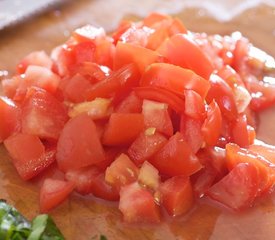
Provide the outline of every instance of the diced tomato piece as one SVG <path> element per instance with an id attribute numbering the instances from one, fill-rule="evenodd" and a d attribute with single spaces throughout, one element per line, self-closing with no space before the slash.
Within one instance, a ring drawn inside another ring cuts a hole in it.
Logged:
<path id="1" fill-rule="evenodd" d="M 240 115 L 239 115 L 236 120 L 232 123 L 232 136 L 234 143 L 235 143 L 241 147 L 247 147 L 249 144 L 249 136 L 247 122 L 246 115 L 244 114 Z"/>
<path id="2" fill-rule="evenodd" d="M 63 91 L 62 91 L 65 98 L 65 99 L 75 103 L 77 103 L 85 101 L 86 97 L 86 90 L 93 86 L 92 85 L 90 81 L 83 76 L 79 74 L 77 74 L 72 77 L 72 78 L 66 80 L 66 82 Z"/>
<path id="3" fill-rule="evenodd" d="M 216 145 L 219 138 L 221 134 L 222 126 L 222 119 L 221 112 L 217 103 L 216 103 L 214 99 L 208 106 L 207 111 L 207 116 L 202 126 L 201 131 L 203 138 L 205 142 L 208 146 L 212 146 Z"/>
<path id="4" fill-rule="evenodd" d="M 176 134 L 171 137 L 168 141 L 153 157 L 149 159 L 149 162 L 157 168 L 161 174 L 164 174 L 170 176 L 182 175 L 189 176 L 200 170 L 202 167 L 197 157 L 193 154 L 191 149 L 184 137 L 181 133 L 177 132 Z"/>
<path id="5" fill-rule="evenodd" d="M 160 22 L 164 20 L 171 19 L 171 17 L 170 16 L 155 12 L 152 13 L 148 15 L 148 16 L 144 18 L 142 22 L 144 26 L 151 27 L 155 24 Z"/>
<path id="6" fill-rule="evenodd" d="M 226 145 L 226 160 L 227 166 L 229 170 L 233 169 L 237 164 L 242 163 L 247 163 L 252 164 L 257 168 L 259 181 L 258 191 L 258 195 L 260 195 L 264 193 L 269 191 L 274 184 L 275 165 L 268 161 L 265 157 L 266 156 L 262 156 L 259 154 L 255 153 L 249 149 L 241 148 L 237 145 L 232 143 Z"/>
<path id="7" fill-rule="evenodd" d="M 109 146 L 113 146 L 130 145 L 143 130 L 144 128 L 144 118 L 142 114 L 138 113 L 113 113 L 111 115 L 102 139 L 102 143 Z"/>
<path id="8" fill-rule="evenodd" d="M 142 109 L 142 113 L 144 117 L 144 123 L 146 128 L 156 128 L 157 131 L 164 134 L 169 137 L 173 135 L 173 127 L 171 119 L 168 110 L 168 104 L 156 102 L 154 101 L 144 99 L 143 102 Z"/>
<path id="9" fill-rule="evenodd" d="M 115 111 L 115 112 L 122 113 L 141 113 L 142 109 L 142 100 L 138 97 L 134 91 L 133 91 L 127 96 L 116 106 Z"/>
<path id="10" fill-rule="evenodd" d="M 156 129 L 150 128 L 152 129 L 147 129 L 145 132 L 141 133 L 131 145 L 128 150 L 128 153 L 131 159 L 138 165 L 142 164 L 144 161 L 149 159 L 164 146 L 167 141 L 166 137 L 156 131 Z"/>
<path id="11" fill-rule="evenodd" d="M 0 96 L 0 143 L 1 143 L 7 138 L 14 133 L 19 132 L 21 128 L 20 117 L 21 112 L 20 108 L 16 106 L 14 102 L 10 99 L 9 98 Z"/>
<path id="12" fill-rule="evenodd" d="M 133 64 L 129 64 L 116 71 L 112 72 L 107 78 L 95 84 L 90 88 L 87 90 L 86 97 L 87 100 L 92 100 L 96 98 L 97 97 L 101 97 L 106 98 L 119 96 L 121 98 L 125 97 L 132 89 L 134 87 L 138 85 L 140 75 L 139 74 L 137 67 Z"/>
<path id="13" fill-rule="evenodd" d="M 211 87 L 210 88 L 207 95 L 206 99 L 208 103 L 212 102 L 214 99 L 218 105 L 220 109 L 222 114 L 230 121 L 231 121 L 237 118 L 238 112 L 233 93 L 229 85 L 222 79 L 218 76 L 214 74 L 212 74 L 210 80 Z"/>
<path id="14" fill-rule="evenodd" d="M 142 165 L 139 171 L 138 180 L 138 182 L 142 185 L 151 189 L 155 190 L 159 187 L 160 181 L 159 171 L 151 164 L 149 162 L 145 161 Z"/>
<path id="15" fill-rule="evenodd" d="M 186 90 L 184 91 L 185 101 L 185 114 L 190 117 L 192 118 L 199 119 L 204 119 L 205 117 L 205 107 L 204 100 L 199 94 L 192 90 Z"/>
<path id="16" fill-rule="evenodd" d="M 88 41 L 104 39 L 106 36 L 105 30 L 101 27 L 96 27 L 88 24 L 84 26 L 76 29 L 72 34 L 72 35 L 77 42 L 84 42 Z"/>
<path id="17" fill-rule="evenodd" d="M 176 34 L 169 39 L 164 42 L 157 50 L 160 54 L 164 56 L 168 59 L 170 63 L 185 68 L 190 69 L 205 79 L 209 79 L 210 76 L 214 69 L 213 65 L 209 59 L 189 35 L 185 34 Z"/>
<path id="18" fill-rule="evenodd" d="M 117 188 L 118 189 L 122 188 L 121 187 L 136 181 L 138 176 L 139 171 L 135 164 L 131 161 L 127 155 L 122 153 L 122 154 L 117 157 L 106 170 L 105 174 L 105 178 L 106 182 L 110 184 L 112 186 Z"/>
<path id="19" fill-rule="evenodd" d="M 137 87 L 139 88 L 135 88 L 134 90 L 138 97 L 142 98 L 143 99 L 147 99 L 156 101 L 164 103 L 167 103 L 172 109 L 178 113 L 184 112 L 184 107 L 185 102 L 184 102 L 183 98 L 182 98 L 176 94 L 165 89 L 160 88 L 156 87 Z"/>
<path id="20" fill-rule="evenodd" d="M 22 132 L 36 135 L 42 138 L 51 139 L 56 139 L 59 137 L 60 133 L 68 119 L 67 111 L 63 104 L 57 100 L 54 96 L 42 89 L 38 88 L 30 88 L 28 92 L 25 100 L 22 106 Z"/>
<path id="21" fill-rule="evenodd" d="M 5 146 L 12 159 L 12 161 L 18 173 L 23 180 L 28 180 L 36 176 L 50 165 L 55 161 L 55 155 L 56 151 L 52 149 L 46 150 L 40 139 L 36 136 L 22 133 L 18 133 L 8 138 L 3 142 Z"/>
<path id="22" fill-rule="evenodd" d="M 47 68 L 39 66 L 35 66 L 31 65 L 26 69 L 25 75 L 20 82 L 15 94 L 14 99 L 15 100 L 19 101 L 23 100 L 28 89 L 29 88 L 33 86 L 41 88 L 51 93 L 55 93 L 60 82 L 60 77 Z"/>
<path id="23" fill-rule="evenodd" d="M 192 71 L 181 67 L 166 63 L 154 63 L 149 66 L 144 73 L 140 81 L 140 86 L 146 86 L 161 87 L 180 94 L 184 94 L 184 90 L 192 90 L 196 92 L 201 95 L 203 99 L 204 99 L 210 86 L 209 82 Z"/>
<path id="24" fill-rule="evenodd" d="M 46 51 L 37 51 L 33 52 L 24 57 L 17 66 L 16 69 L 17 69 L 17 73 L 21 74 L 25 73 L 26 69 L 31 65 L 36 66 L 47 67 L 45 68 L 51 69 L 53 65 L 53 61 L 51 59 L 45 52 Z"/>
<path id="25" fill-rule="evenodd" d="M 253 143 L 255 144 L 250 145 L 248 149 L 257 154 L 264 157 L 266 159 L 272 163 L 275 164 L 275 147 L 272 145 L 267 144 L 258 140 Z"/>
<path id="26" fill-rule="evenodd" d="M 4 79 L 1 81 L 1 85 L 4 95 L 5 95 L 10 98 L 13 99 L 16 93 L 17 89 L 19 85 L 22 80 L 21 75 L 16 75 L 9 79 Z"/>
<path id="27" fill-rule="evenodd" d="M 256 166 L 251 163 L 240 163 L 234 167 L 225 177 L 215 184 L 207 191 L 207 195 L 211 198 L 234 210 L 240 210 L 244 208 L 250 207 L 253 203 L 258 192 L 259 183 L 259 179 L 258 172 Z"/>
<path id="28" fill-rule="evenodd" d="M 124 221 L 130 223 L 135 223 L 139 222 L 146 223 L 156 223 L 160 221 L 160 215 L 159 208 L 156 204 L 152 195 L 149 191 L 143 188 L 136 182 L 125 186 L 121 189 L 120 193 L 119 210 L 122 212 Z"/>
<path id="29" fill-rule="evenodd" d="M 114 45 L 115 43 L 116 45 L 119 40 L 122 34 L 128 30 L 133 24 L 130 20 L 128 20 L 122 19 L 119 24 L 116 30 L 112 33 L 112 37 L 114 41 Z"/>
<path id="30" fill-rule="evenodd" d="M 95 124 L 86 114 L 81 114 L 76 117 L 69 120 L 65 125 L 62 131 L 58 140 L 57 149 L 57 153 L 56 160 L 57 158 L 58 167 L 63 171 L 67 171 L 72 169 L 76 169 L 87 166 L 92 165 L 104 161 L 104 151 L 98 136 Z"/>
<path id="31" fill-rule="evenodd" d="M 160 194 L 160 199 L 161 203 L 164 207 L 169 215 L 174 217 L 179 216 L 185 213 L 190 210 L 193 205 L 194 201 L 193 192 L 189 177 L 183 176 L 175 176 L 171 178 L 162 183 L 159 188 Z"/>
<path id="32" fill-rule="evenodd" d="M 193 152 L 193 153 L 197 153 L 198 150 L 202 147 L 203 143 L 203 138 L 201 129 L 202 127 L 203 121 L 198 119 L 193 119 L 183 114 L 181 115 L 180 126 L 180 131 L 183 135 L 185 139 L 191 148 Z"/>
<path id="33" fill-rule="evenodd" d="M 133 45 L 129 43 L 118 42 L 116 46 L 116 49 L 114 59 L 114 70 L 117 70 L 126 65 L 133 63 L 138 66 L 140 73 L 142 73 L 145 71 L 146 67 L 153 63 L 163 60 L 161 55 L 154 51 L 140 46 Z"/>
<path id="34" fill-rule="evenodd" d="M 51 210 L 56 207 L 67 199 L 69 195 L 74 189 L 74 185 L 72 182 L 68 182 L 61 180 L 57 180 L 49 178 L 45 180 L 40 191 L 40 212 L 45 213 L 49 212 Z"/>

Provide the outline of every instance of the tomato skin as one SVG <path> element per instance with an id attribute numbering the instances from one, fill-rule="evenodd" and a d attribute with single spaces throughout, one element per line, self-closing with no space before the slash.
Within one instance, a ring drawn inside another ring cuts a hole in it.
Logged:
<path id="1" fill-rule="evenodd" d="M 145 71 L 146 67 L 153 63 L 158 62 L 163 58 L 156 52 L 152 50 L 139 46 L 133 45 L 129 43 L 118 42 L 116 46 L 115 54 L 114 59 L 114 70 L 117 70 L 126 65 L 133 63 L 137 66 L 141 74 Z"/>
<path id="2" fill-rule="evenodd" d="M 65 172 L 72 169 L 76 169 L 87 166 L 92 165 L 104 161 L 104 151 L 98 136 L 95 124 L 86 114 L 81 114 L 76 117 L 69 120 L 65 125 L 62 131 L 58 140 L 57 147 L 57 154 L 56 158 L 57 160 L 58 166 L 61 170 Z M 89 151 L 86 150 L 89 149 Z"/>
<path id="3" fill-rule="evenodd" d="M 123 146 L 131 144 L 142 131 L 143 131 L 144 127 L 144 118 L 142 114 L 138 113 L 113 113 L 110 117 L 109 122 L 106 127 L 104 134 L 103 132 L 102 142 L 104 145 L 111 146 Z"/>
<path id="4" fill-rule="evenodd" d="M 203 78 L 198 75 L 192 71 L 181 67 L 166 63 L 154 63 L 149 66 L 144 73 L 140 81 L 140 86 L 144 87 L 149 86 L 165 88 L 166 89 L 176 93 L 183 94 L 185 90 L 192 90 L 200 94 L 202 98 L 206 98 L 205 97 L 210 86 L 208 82 Z"/>
<path id="5" fill-rule="evenodd" d="M 60 204 L 65 200 L 74 189 L 74 184 L 70 182 L 68 182 L 61 180 L 57 180 L 49 178 L 48 178 L 46 179 L 45 179 L 43 184 L 40 190 L 40 212 L 42 213 L 46 213 L 48 212 Z"/>
<path id="6" fill-rule="evenodd" d="M 144 123 L 146 128 L 156 128 L 157 131 L 164 134 L 169 137 L 173 135 L 173 127 L 171 119 L 168 110 L 168 104 L 161 103 L 149 100 L 144 99 L 143 102 L 142 109 L 142 113 L 144 117 Z"/>
<path id="7" fill-rule="evenodd" d="M 189 176 L 198 171 L 202 168 L 202 166 L 199 161 L 197 157 L 193 154 L 191 149 L 184 137 L 181 133 L 177 132 L 171 137 L 168 141 L 153 157 L 149 159 L 149 162 L 158 169 L 160 173 L 165 175 L 170 176 L 182 175 Z"/>
<path id="8" fill-rule="evenodd" d="M 101 97 L 106 98 L 120 96 L 121 98 L 121 94 L 125 97 L 124 95 L 126 95 L 130 92 L 132 88 L 138 85 L 138 83 L 140 75 L 137 68 L 134 64 L 129 64 L 116 71 L 113 72 L 105 79 L 93 85 L 91 88 L 87 89 L 86 94 L 86 99 L 88 100 L 92 100 L 96 98 L 97 97 Z"/>
<path id="9" fill-rule="evenodd" d="M 184 102 L 183 98 L 182 98 L 176 94 L 165 89 L 164 89 L 157 87 L 138 87 L 134 89 L 134 90 L 138 97 L 139 97 L 143 99 L 147 99 L 156 101 L 166 103 L 175 111 L 178 113 L 184 112 L 184 106 L 185 102 Z"/>
<path id="10" fill-rule="evenodd" d="M 12 161 L 18 173 L 23 180 L 28 180 L 36 176 L 50 165 L 55 161 L 55 157 L 56 149 L 45 149 L 45 148 L 40 139 L 36 136 L 22 133 L 17 134 L 13 135 L 8 138 L 3 142 L 5 146 L 12 159 Z"/>
<path id="11" fill-rule="evenodd" d="M 218 140 L 221 133 L 222 127 L 222 118 L 220 109 L 217 103 L 216 103 L 214 99 L 208 106 L 207 111 L 207 116 L 203 124 L 201 129 L 202 135 L 204 140 L 208 146 L 212 146 L 216 145 Z"/>
<path id="12" fill-rule="evenodd" d="M 154 133 L 149 135 L 144 132 L 139 135 L 131 145 L 128 149 L 128 153 L 130 158 L 138 165 L 142 164 L 144 161 L 149 159 L 164 146 L 167 141 L 167 138 L 160 133 L 159 133 L 155 131 Z"/>
<path id="13" fill-rule="evenodd" d="M 139 169 L 136 166 L 130 159 L 127 155 L 122 153 L 122 154 L 117 157 L 106 170 L 105 174 L 105 178 L 106 182 L 117 189 L 121 189 L 121 187 L 136 181 L 138 176 Z"/>
<path id="14" fill-rule="evenodd" d="M 190 210 L 194 202 L 193 192 L 191 184 L 189 178 L 185 176 L 175 176 L 171 178 L 170 178 L 161 184 L 159 188 L 160 194 L 160 199 L 161 203 L 164 207 L 169 215 L 174 217 L 179 216 L 185 213 L 189 210 Z"/>
<path id="15" fill-rule="evenodd" d="M 258 180 L 258 175 L 257 168 L 253 164 L 249 163 L 240 163 L 230 171 L 225 177 L 215 184 L 207 191 L 207 195 L 211 198 L 234 210 L 240 210 L 251 206 L 254 200 L 257 195 L 259 183 Z"/>
<path id="16" fill-rule="evenodd" d="M 68 119 L 67 111 L 63 104 L 59 101 L 53 96 L 49 93 L 42 89 L 34 87 L 30 88 L 22 105 L 22 132 L 24 133 L 36 135 L 44 139 L 52 139 L 57 140 L 64 126 Z"/>
<path id="17" fill-rule="evenodd" d="M 150 27 L 154 26 L 154 24 L 158 23 L 164 20 L 170 19 L 171 18 L 170 16 L 155 12 L 154 12 L 150 14 L 144 18 L 142 22 L 144 26 Z"/>
<path id="18" fill-rule="evenodd" d="M 0 117 L 1 115 L 0 122 L 0 143 L 1 143 L 7 138 L 14 133 L 19 132 L 21 128 L 21 124 L 19 120 L 21 112 L 19 107 L 16 106 L 14 102 L 10 99 L 5 97 L 0 96 Z"/>
<path id="19" fill-rule="evenodd" d="M 150 192 L 144 188 L 143 188 L 136 182 L 125 186 L 121 188 L 120 194 L 119 209 L 123 215 L 123 220 L 128 223 L 157 223 L 160 221 L 160 214 L 159 209 L 154 200 L 154 198 Z"/>
<path id="20" fill-rule="evenodd" d="M 230 121 L 236 119 L 238 114 L 236 104 L 234 98 L 233 93 L 229 85 L 222 79 L 219 76 L 212 74 L 209 82 L 210 82 L 211 86 L 207 94 L 206 100 L 209 103 L 215 100 L 219 107 L 221 111 L 222 115 Z"/>
<path id="21" fill-rule="evenodd" d="M 180 67 L 190 69 L 205 79 L 209 79 L 210 76 L 214 69 L 213 65 L 204 53 L 199 47 L 192 39 L 189 35 L 185 34 L 176 34 L 164 42 L 157 50 L 160 54 L 166 57 L 169 61 L 171 63 Z"/>

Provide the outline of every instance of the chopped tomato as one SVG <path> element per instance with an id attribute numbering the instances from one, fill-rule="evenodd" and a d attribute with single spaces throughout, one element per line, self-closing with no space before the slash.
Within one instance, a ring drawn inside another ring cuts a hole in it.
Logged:
<path id="1" fill-rule="evenodd" d="M 177 132 L 167 142 L 153 157 L 149 159 L 149 162 L 155 166 L 159 170 L 161 174 L 164 174 L 170 176 L 182 175 L 189 176 L 198 171 L 202 168 L 202 166 L 199 161 L 195 154 L 193 154 L 191 148 L 186 141 L 184 137 L 181 133 Z"/>
<path id="2" fill-rule="evenodd" d="M 207 192 L 208 196 L 213 199 L 234 210 L 240 210 L 244 208 L 250 207 L 258 193 L 259 179 L 257 169 L 254 164 L 248 163 L 239 163 L 222 179 L 211 187 Z"/>
<path id="3" fill-rule="evenodd" d="M 130 159 L 127 155 L 122 153 L 121 155 L 116 158 L 106 170 L 105 174 L 105 178 L 106 182 L 110 184 L 112 186 L 118 189 L 122 188 L 121 187 L 136 181 L 138 176 L 138 172 L 139 170 L 136 166 Z"/>
<path id="4" fill-rule="evenodd" d="M 195 42 L 189 35 L 185 34 L 176 34 L 164 42 L 157 50 L 159 53 L 167 58 L 169 62 L 178 66 L 185 68 L 190 69 L 203 78 L 208 79 L 213 71 L 214 68 L 211 62 L 208 58 Z"/>
<path id="5" fill-rule="evenodd" d="M 87 166 L 92 165 L 104 161 L 104 151 L 100 141 L 98 137 L 96 127 L 94 121 L 85 114 L 81 114 L 76 117 L 69 120 L 65 125 L 62 131 L 58 140 L 57 149 L 57 154 L 56 158 L 57 160 L 58 166 L 61 170 L 65 172 L 72 169 L 76 169 Z"/>
<path id="6" fill-rule="evenodd" d="M 53 139 L 57 140 L 65 124 L 68 119 L 67 111 L 64 105 L 60 102 L 53 96 L 49 93 L 42 89 L 32 87 L 28 92 L 26 97 L 22 105 L 22 133 L 33 134 L 39 136 L 40 138 Z"/>
<path id="7" fill-rule="evenodd" d="M 102 138 L 102 141 L 104 145 L 113 146 L 130 145 L 143 130 L 144 128 L 144 118 L 142 114 L 138 113 L 113 113 L 111 115 L 105 131 Z"/>
<path id="8" fill-rule="evenodd" d="M 170 19 L 171 18 L 167 15 L 162 14 L 160 13 L 154 12 L 150 14 L 144 18 L 142 22 L 144 26 L 151 27 L 155 24 L 160 22 L 164 20 Z"/>
<path id="9" fill-rule="evenodd" d="M 66 174 L 66 179 L 71 182 L 75 184 L 76 191 L 83 195 L 89 194 L 93 194 L 95 197 L 99 197 L 106 200 L 113 201 L 117 201 L 119 198 L 119 193 L 117 189 L 107 184 L 104 178 L 104 173 L 100 171 L 97 167 L 93 166 L 89 166 L 82 168 L 73 170 L 69 170 Z"/>
<path id="10" fill-rule="evenodd" d="M 122 113 L 141 113 L 142 109 L 142 100 L 138 97 L 134 91 L 131 91 L 129 95 L 124 98 L 116 107 L 115 112 Z"/>
<path id="11" fill-rule="evenodd" d="M 61 180 L 57 180 L 49 178 L 46 178 L 41 188 L 40 193 L 40 212 L 45 213 L 49 212 L 51 210 L 67 199 L 69 195 L 74 189 L 74 184 L 70 182 L 68 182 Z"/>
<path id="12" fill-rule="evenodd" d="M 146 128 L 154 128 L 159 132 L 164 134 L 169 137 L 173 135 L 173 127 L 171 119 L 168 110 L 168 104 L 162 103 L 157 102 L 144 99 L 143 102 L 142 109 L 142 113 L 144 117 L 144 123 Z"/>
<path id="13" fill-rule="evenodd" d="M 185 105 L 183 98 L 182 98 L 176 94 L 165 89 L 160 88 L 156 87 L 139 87 L 134 89 L 138 97 L 145 99 L 153 100 L 156 101 L 166 103 L 174 110 L 178 113 L 180 113 L 184 111 L 184 103 Z"/>
<path id="14" fill-rule="evenodd" d="M 179 175 L 171 178 L 162 183 L 159 188 L 160 194 L 160 200 L 167 212 L 170 216 L 179 216 L 185 213 L 189 210 L 190 210 L 193 205 L 194 201 L 192 186 L 188 177 Z"/>
<path id="15" fill-rule="evenodd" d="M 139 172 L 138 179 L 139 184 L 140 184 L 148 188 L 155 190 L 159 187 L 160 181 L 159 171 L 151 164 L 149 162 L 145 161 L 142 165 Z"/>
<path id="16" fill-rule="evenodd" d="M 56 149 L 46 149 L 40 139 L 36 136 L 28 134 L 18 133 L 7 138 L 4 142 L 6 148 L 11 157 L 13 163 L 18 173 L 23 180 L 28 180 L 36 176 L 50 165 L 55 161 L 55 155 Z"/>
<path id="17" fill-rule="evenodd" d="M 16 106 L 14 102 L 10 99 L 9 98 L 0 96 L 0 143 L 2 142 L 8 137 L 14 133 L 19 132 L 21 127 L 20 120 L 20 112 L 21 114 L 20 108 Z"/>
<path id="18" fill-rule="evenodd" d="M 249 143 L 249 135 L 247 122 L 246 115 L 242 115 L 244 114 L 240 115 L 239 115 L 236 120 L 232 123 L 232 135 L 233 141 L 241 147 L 248 147 Z"/>
<path id="19" fill-rule="evenodd" d="M 142 164 L 144 161 L 149 159 L 164 146 L 167 141 L 166 137 L 159 133 L 153 128 L 149 128 L 138 136 L 128 149 L 128 153 L 131 159 L 138 165 Z"/>
<path id="20" fill-rule="evenodd" d="M 84 42 L 89 41 L 102 39 L 106 37 L 106 35 L 105 30 L 101 27 L 97 27 L 90 25 L 85 25 L 85 26 L 78 28 L 72 33 L 72 35 L 77 42 Z"/>
<path id="21" fill-rule="evenodd" d="M 255 144 L 250 145 L 248 149 L 255 153 L 256 154 L 260 154 L 258 155 L 262 156 L 272 163 L 275 164 L 275 147 L 272 145 L 267 144 L 258 140 L 254 143 Z"/>
<path id="22" fill-rule="evenodd" d="M 162 60 L 162 57 L 156 52 L 152 50 L 139 46 L 133 45 L 128 43 L 118 42 L 116 46 L 116 49 L 114 59 L 114 70 L 120 69 L 122 67 L 131 63 L 133 63 L 138 66 L 140 73 L 142 73 L 145 71 L 146 67 L 153 63 L 158 62 Z"/>
<path id="23" fill-rule="evenodd" d="M 205 111 L 205 107 L 204 100 L 199 94 L 192 90 L 186 90 L 184 91 L 185 101 L 185 111 L 184 113 L 188 116 L 192 118 L 199 119 L 204 119 Z"/>
<path id="24" fill-rule="evenodd" d="M 216 145 L 218 140 L 221 133 L 222 127 L 222 119 L 221 112 L 217 103 L 216 103 L 214 99 L 208 106 L 207 111 L 207 116 L 202 126 L 201 131 L 202 135 L 204 140 L 208 146 L 212 146 Z"/>
<path id="25" fill-rule="evenodd" d="M 189 89 L 194 91 L 201 95 L 203 99 L 206 95 L 210 85 L 206 80 L 198 75 L 192 71 L 181 67 L 166 63 L 154 63 L 149 66 L 144 73 L 140 81 L 140 86 L 147 86 L 160 87 L 180 94 L 184 94 L 184 90 L 188 90 Z"/>
<path id="26" fill-rule="evenodd" d="M 122 212 L 124 221 L 130 223 L 144 222 L 147 223 L 156 223 L 160 221 L 160 215 L 159 208 L 156 204 L 152 195 L 149 191 L 143 188 L 136 182 L 129 185 L 123 186 L 120 192 L 119 210 Z"/>
<path id="27" fill-rule="evenodd" d="M 238 114 L 238 113 L 236 104 L 234 98 L 233 93 L 229 85 L 222 79 L 218 76 L 214 74 L 212 74 L 210 80 L 211 87 L 210 88 L 207 94 L 207 95 L 206 99 L 208 103 L 212 102 L 214 100 L 216 101 L 221 111 L 221 112 L 224 116 L 226 118 L 230 121 L 235 120 Z"/>
<path id="28" fill-rule="evenodd" d="M 116 71 L 112 73 L 105 79 L 93 85 L 91 88 L 87 89 L 86 95 L 86 99 L 88 100 L 92 100 L 96 98 L 97 97 L 104 97 L 106 98 L 113 97 L 117 96 L 122 97 L 121 94 L 126 96 L 130 91 L 132 88 L 138 85 L 139 77 L 139 75 L 137 67 L 133 64 L 129 64 Z"/>
<path id="29" fill-rule="evenodd" d="M 49 56 L 44 52 L 46 51 L 36 51 L 34 52 L 33 52 L 24 57 L 17 66 L 16 69 L 17 69 L 17 73 L 21 74 L 25 73 L 26 69 L 31 65 L 34 66 L 38 66 L 45 67 L 52 70 L 53 62 Z"/>

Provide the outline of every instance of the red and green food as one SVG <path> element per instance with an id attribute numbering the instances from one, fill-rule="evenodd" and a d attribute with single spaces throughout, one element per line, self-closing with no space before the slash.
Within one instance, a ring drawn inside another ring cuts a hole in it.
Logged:
<path id="1" fill-rule="evenodd" d="M 256 113 L 275 104 L 275 87 L 270 72 L 274 59 L 255 47 L 238 32 L 228 36 L 210 35 L 188 31 L 179 19 L 155 13 L 138 22 L 123 21 L 111 35 L 107 35 L 104 29 L 88 25 L 74 31 L 68 41 L 54 49 L 49 56 L 43 51 L 31 52 L 18 64 L 14 76 L 2 81 L 4 96 L 0 96 L 0 142 L 4 144 L 14 166 L 23 181 L 28 181 L 42 175 L 48 167 L 55 167 L 60 174 L 44 179 L 40 192 L 40 212 L 49 212 L 69 197 L 72 192 L 112 201 L 117 201 L 124 220 L 131 223 L 142 222 L 160 222 L 164 215 L 174 217 L 186 214 L 194 205 L 197 199 L 207 197 L 218 204 L 237 211 L 253 206 L 256 200 L 272 192 L 275 181 L 275 148 L 256 139 L 257 122 Z M 258 58 L 255 52 L 260 52 L 264 58 Z"/>

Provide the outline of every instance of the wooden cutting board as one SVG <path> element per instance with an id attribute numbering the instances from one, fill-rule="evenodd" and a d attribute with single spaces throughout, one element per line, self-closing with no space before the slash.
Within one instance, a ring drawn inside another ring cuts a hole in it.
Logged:
<path id="1" fill-rule="evenodd" d="M 148 226 L 140 225 L 127 225 L 121 221 L 121 217 L 116 205 L 101 201 L 73 194 L 69 200 L 51 212 L 57 223 L 68 240 L 77 240 L 100 239 L 96 237 L 103 233 L 108 239 L 123 240 L 130 239 L 137 240 L 154 239 L 158 240 L 179 239 L 193 240 L 198 239 L 226 240 L 251 239 L 274 239 L 275 233 L 275 195 L 270 196 L 258 203 L 254 208 L 239 214 L 231 213 L 210 205 L 201 200 L 188 215 L 178 219 L 164 221 L 160 224 Z M 65 41 L 74 28 L 89 23 L 99 25 L 111 31 L 118 23 L 119 19 L 123 17 L 137 19 L 134 4 L 126 5 L 127 1 L 118 1 L 120 5 L 114 0 L 102 5 L 97 1 L 81 0 L 83 1 L 74 1 L 70 4 L 36 18 L 14 28 L 0 33 L 0 77 L 5 74 L 4 69 L 12 73 L 17 62 L 24 56 L 31 51 L 44 49 L 49 52 L 55 46 Z M 274 38 L 275 30 L 275 9 L 262 5 L 244 12 L 228 22 L 222 23 L 209 16 L 205 10 L 191 9 L 176 9 L 166 4 L 163 10 L 169 12 L 173 11 L 185 24 L 187 28 L 193 31 L 203 31 L 210 33 L 228 34 L 237 30 L 242 32 L 245 36 L 249 37 L 254 44 L 275 56 Z M 2 145 L 0 151 L 0 198 L 6 199 L 30 219 L 38 213 L 38 189 L 41 182 L 39 178 L 29 182 L 23 182 L 16 173 Z M 260 117 L 259 137 L 275 145 L 275 110 L 271 109 L 263 113 Z M 154 8 L 151 1 L 144 1 L 144 14 Z M 56 173 L 50 169 L 45 174 L 50 176 Z"/>

